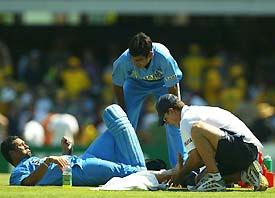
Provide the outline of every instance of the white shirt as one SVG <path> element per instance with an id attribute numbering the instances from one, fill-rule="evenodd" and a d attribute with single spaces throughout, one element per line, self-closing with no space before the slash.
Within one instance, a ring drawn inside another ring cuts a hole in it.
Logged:
<path id="1" fill-rule="evenodd" d="M 252 143 L 260 149 L 264 148 L 260 142 L 243 122 L 233 114 L 226 110 L 222 109 L 218 107 L 204 106 L 191 106 L 185 105 L 182 109 L 181 113 L 181 117 L 180 128 L 182 135 L 182 139 L 188 153 L 195 148 L 195 144 L 194 146 L 191 136 L 191 129 L 194 124 L 200 121 L 205 122 L 218 128 L 222 128 L 233 132 L 240 136 L 244 136 L 243 140 L 248 143 Z"/>

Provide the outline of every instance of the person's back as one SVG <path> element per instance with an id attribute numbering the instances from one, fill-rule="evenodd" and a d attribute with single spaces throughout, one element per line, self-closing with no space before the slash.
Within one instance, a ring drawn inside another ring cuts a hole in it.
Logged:
<path id="1" fill-rule="evenodd" d="M 201 50 L 199 45 L 197 44 L 193 44 L 189 46 L 188 54 L 183 58 L 181 67 L 183 70 L 185 74 L 185 83 L 187 87 L 193 91 L 200 91 L 202 87 L 201 88 L 202 84 L 203 70 L 205 68 L 206 64 L 206 60 L 201 54 Z"/>
<path id="2" fill-rule="evenodd" d="M 245 124 L 237 117 L 230 112 L 221 108 L 217 107 L 205 106 L 187 106 L 187 105 L 183 107 L 182 114 L 182 122 L 181 120 L 182 125 L 190 125 L 190 123 L 199 121 L 203 121 L 214 126 L 218 128 L 227 130 L 231 132 L 237 133 L 239 136 L 243 136 L 245 142 L 255 144 L 257 147 L 262 148 L 262 144 L 259 141 Z"/>
<path id="3" fill-rule="evenodd" d="M 91 80 L 88 75 L 87 71 L 83 69 L 83 68 L 80 61 L 77 57 L 70 57 L 68 60 L 68 66 L 61 72 L 60 77 L 62 81 L 64 87 L 67 92 L 67 93 L 70 98 L 74 98 L 76 97 L 82 92 L 89 89 L 91 86 L 92 85 Z"/>

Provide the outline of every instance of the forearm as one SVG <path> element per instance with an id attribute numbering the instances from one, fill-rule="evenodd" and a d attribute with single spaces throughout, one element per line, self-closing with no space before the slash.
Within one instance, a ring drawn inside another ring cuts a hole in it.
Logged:
<path id="1" fill-rule="evenodd" d="M 126 110 L 125 106 L 124 97 L 123 87 L 117 86 L 118 85 L 113 85 L 113 88 L 117 102 L 117 104 L 123 108 L 125 110 Z"/>
<path id="2" fill-rule="evenodd" d="M 152 172 L 154 174 L 159 183 L 165 182 L 170 180 L 173 174 L 173 170 L 171 169 L 167 170 L 159 171 L 149 171 Z"/>
<path id="3" fill-rule="evenodd" d="M 73 149 L 73 145 L 72 140 L 69 140 L 71 139 L 65 136 L 63 136 L 61 140 L 61 144 L 62 152 L 63 155 L 72 155 Z"/>
<path id="4" fill-rule="evenodd" d="M 171 94 L 178 96 L 179 93 L 178 90 L 177 84 L 171 87 L 169 87 L 168 92 Z"/>
<path id="5" fill-rule="evenodd" d="M 21 185 L 36 185 L 43 177 L 47 171 L 48 170 L 48 166 L 52 163 L 56 164 L 61 170 L 70 164 L 69 163 L 69 162 L 65 157 L 61 156 L 48 156 L 44 162 L 45 163 L 39 164 L 41 165 L 26 178 L 22 181 Z"/>
<path id="6" fill-rule="evenodd" d="M 182 174 L 183 178 L 191 173 L 191 171 L 196 170 L 203 166 L 204 165 L 202 160 L 199 155 L 196 149 L 193 149 L 193 150 L 189 152 L 189 155 L 183 166 Z"/>
<path id="7" fill-rule="evenodd" d="M 47 159 L 43 162 L 45 163 L 40 164 L 40 166 L 26 178 L 22 181 L 21 185 L 26 186 L 32 186 L 37 184 L 43 177 L 47 171 L 48 169 L 49 164 L 51 163 L 50 158 L 45 158 Z"/>
<path id="8" fill-rule="evenodd" d="M 68 150 L 64 150 L 63 148 L 62 154 L 65 155 L 72 155 L 73 153 L 73 147 L 72 147 Z"/>

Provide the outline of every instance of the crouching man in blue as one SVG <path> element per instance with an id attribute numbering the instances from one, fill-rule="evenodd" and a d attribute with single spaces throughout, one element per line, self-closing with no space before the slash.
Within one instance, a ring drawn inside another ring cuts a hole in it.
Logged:
<path id="1" fill-rule="evenodd" d="M 1 143 L 1 151 L 6 160 L 15 167 L 10 176 L 10 185 L 62 185 L 62 169 L 67 166 L 70 160 L 70 162 L 72 169 L 72 182 L 74 186 L 95 186 L 103 184 L 113 177 L 123 177 L 141 170 L 146 170 L 145 163 L 142 151 L 135 132 L 124 111 L 117 105 L 109 105 L 104 111 L 103 118 L 108 130 L 94 142 L 90 146 L 85 152 L 84 154 L 78 157 L 69 155 L 71 150 L 71 143 L 65 138 L 62 139 L 61 144 L 63 151 L 63 156 L 50 156 L 43 159 L 33 156 L 29 147 L 22 139 L 16 136 L 11 136 Z"/>

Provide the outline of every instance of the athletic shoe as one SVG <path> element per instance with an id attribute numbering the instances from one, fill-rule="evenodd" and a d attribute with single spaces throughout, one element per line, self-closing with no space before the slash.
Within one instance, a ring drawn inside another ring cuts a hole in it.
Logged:
<path id="1" fill-rule="evenodd" d="M 264 175 L 262 174 L 262 170 L 261 166 L 257 160 L 254 160 L 249 166 L 246 171 L 242 171 L 241 174 L 241 180 L 245 183 L 251 186 L 253 186 L 255 191 L 265 191 L 268 187 L 268 182 Z"/>
<path id="2" fill-rule="evenodd" d="M 220 173 L 206 173 L 203 178 L 199 181 L 194 190 L 195 191 L 224 191 L 226 190 L 226 186 L 224 181 L 221 176 Z"/>

